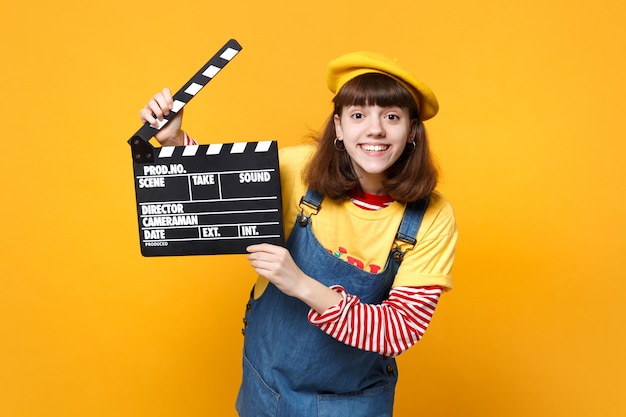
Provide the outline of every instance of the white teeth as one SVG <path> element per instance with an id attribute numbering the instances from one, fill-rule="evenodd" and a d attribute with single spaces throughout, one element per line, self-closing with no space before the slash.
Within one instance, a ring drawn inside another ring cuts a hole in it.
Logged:
<path id="1" fill-rule="evenodd" d="M 388 146 L 386 145 L 361 145 L 362 149 L 369 152 L 380 152 L 384 151 L 388 149 Z"/>

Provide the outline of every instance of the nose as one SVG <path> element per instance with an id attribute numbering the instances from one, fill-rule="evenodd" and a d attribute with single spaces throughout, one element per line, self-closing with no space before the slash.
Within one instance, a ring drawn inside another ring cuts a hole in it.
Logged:
<path id="1" fill-rule="evenodd" d="M 373 137 L 383 137 L 385 136 L 385 132 L 384 127 L 380 119 L 376 118 L 370 118 L 369 121 L 368 132 L 368 136 Z"/>

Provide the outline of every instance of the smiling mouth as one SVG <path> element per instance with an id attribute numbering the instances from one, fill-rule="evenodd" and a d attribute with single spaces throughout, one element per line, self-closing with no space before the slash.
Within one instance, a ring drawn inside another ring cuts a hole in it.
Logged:
<path id="1" fill-rule="evenodd" d="M 380 145 L 360 145 L 360 146 L 364 151 L 369 152 L 381 152 L 386 151 L 389 147 L 389 145 L 382 145 L 378 144 Z"/>

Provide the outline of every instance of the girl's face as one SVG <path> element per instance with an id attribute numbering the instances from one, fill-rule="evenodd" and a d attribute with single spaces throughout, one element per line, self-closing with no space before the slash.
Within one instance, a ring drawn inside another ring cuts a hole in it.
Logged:
<path id="1" fill-rule="evenodd" d="M 411 124 L 408 110 L 400 107 L 385 107 L 364 105 L 362 106 L 347 106 L 343 108 L 341 117 L 337 113 L 334 117 L 335 128 L 338 140 L 342 140 L 347 152 L 351 159 L 353 168 L 364 191 L 373 194 L 385 194 L 382 184 L 385 175 L 385 171 L 395 163 L 401 155 L 408 143 Z"/>

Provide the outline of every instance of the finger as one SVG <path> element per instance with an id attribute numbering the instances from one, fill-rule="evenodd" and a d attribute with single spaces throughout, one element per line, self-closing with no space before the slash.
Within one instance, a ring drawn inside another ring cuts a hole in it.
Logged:
<path id="1" fill-rule="evenodd" d="M 255 271 L 259 274 L 264 276 L 269 279 L 272 279 L 276 270 L 275 266 L 273 264 L 269 263 L 262 263 L 258 261 L 256 261 L 252 266 Z"/>
<path id="2" fill-rule="evenodd" d="M 141 115 L 148 123 L 154 127 L 159 127 L 164 118 L 169 112 L 164 111 L 160 105 L 153 98 L 146 106 L 144 110 L 142 110 Z"/>
<path id="3" fill-rule="evenodd" d="M 165 115 L 169 114 L 169 111 L 172 110 L 174 101 L 170 91 L 168 88 L 164 88 L 160 93 L 155 96 L 157 99 L 157 103 L 163 111 Z"/>
<path id="4" fill-rule="evenodd" d="M 269 270 L 269 264 L 266 263 L 260 260 L 251 260 L 250 263 L 251 267 L 258 273 L 262 275 L 266 275 Z"/>
<path id="5" fill-rule="evenodd" d="M 143 109 L 139 111 L 141 112 L 139 113 L 141 121 L 146 122 L 152 126 L 154 127 L 158 127 L 158 124 L 156 116 L 152 110 L 147 106 Z"/>
<path id="6" fill-rule="evenodd" d="M 249 253 L 253 254 L 259 252 L 261 249 L 261 245 L 257 244 L 258 245 L 251 245 L 247 247 L 246 246 L 246 251 Z"/>
<path id="7" fill-rule="evenodd" d="M 167 99 L 160 93 L 157 93 L 149 103 L 149 108 L 152 110 L 155 117 L 162 121 L 163 117 L 168 115 L 171 109 L 171 103 L 168 103 Z"/>
<path id="8" fill-rule="evenodd" d="M 264 252 L 253 252 L 249 254 L 247 258 L 249 262 L 255 266 L 257 266 L 261 264 L 262 263 L 267 263 L 272 261 L 272 255 Z"/>
<path id="9" fill-rule="evenodd" d="M 279 247 L 275 245 L 264 243 L 260 243 L 262 244 L 257 244 L 248 246 L 245 250 L 251 253 L 262 252 L 272 253 L 276 253 Z"/>
<path id="10" fill-rule="evenodd" d="M 165 100 L 165 101 L 171 105 L 173 102 L 173 98 L 170 89 L 166 87 L 166 88 L 163 89 L 161 93 Z"/>

